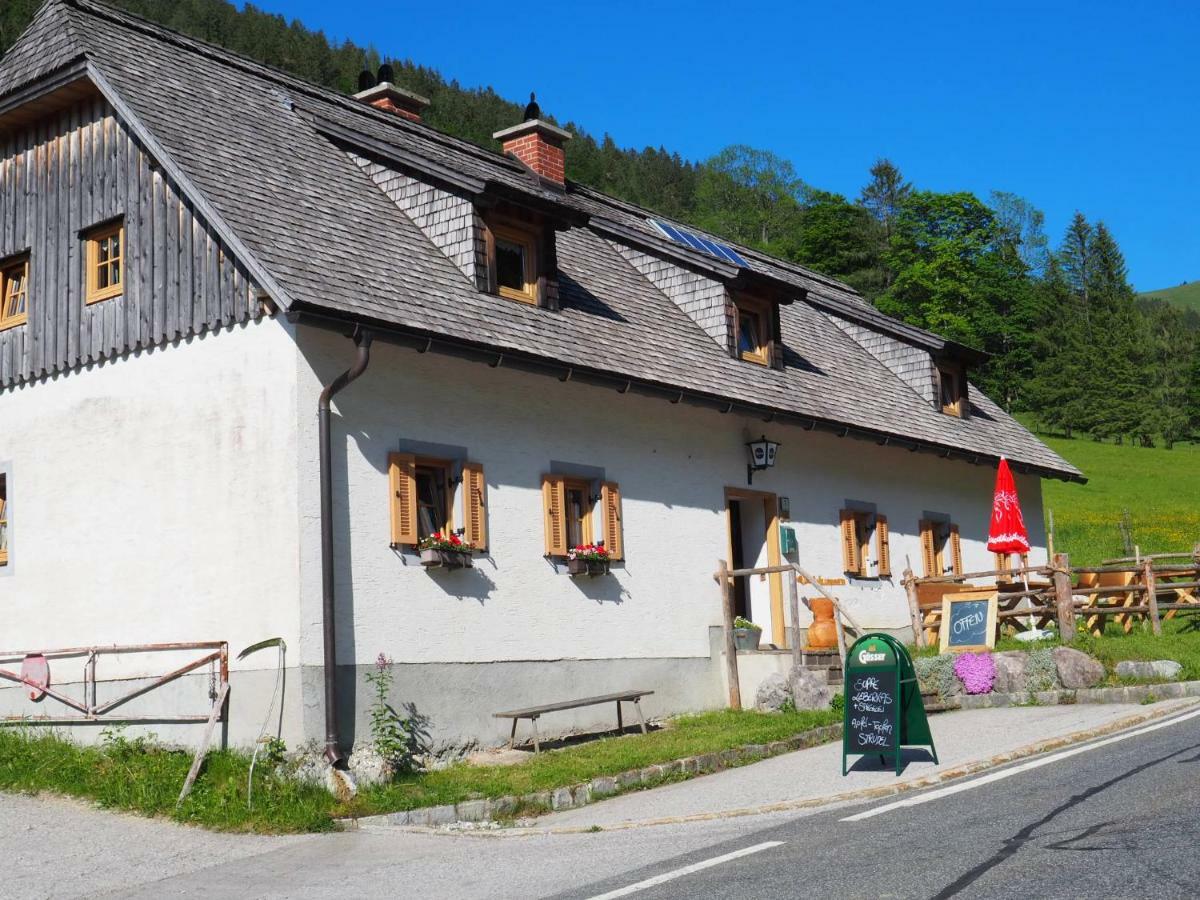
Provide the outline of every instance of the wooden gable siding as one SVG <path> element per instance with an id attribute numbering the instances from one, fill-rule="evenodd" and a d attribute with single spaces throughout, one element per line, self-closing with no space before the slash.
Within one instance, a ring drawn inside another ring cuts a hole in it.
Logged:
<path id="1" fill-rule="evenodd" d="M 106 102 L 96 97 L 22 130 L 0 135 L 0 258 L 29 253 L 29 323 L 0 332 L 0 388 L 222 326 L 261 316 L 258 290 L 246 272 L 117 118 Z M 123 216 L 125 243 L 124 291 L 119 297 L 88 305 L 85 301 L 85 229 Z"/>

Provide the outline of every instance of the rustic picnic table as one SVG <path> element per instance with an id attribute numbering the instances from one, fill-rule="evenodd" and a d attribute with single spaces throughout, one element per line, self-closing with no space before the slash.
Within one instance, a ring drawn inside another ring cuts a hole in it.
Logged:
<path id="1" fill-rule="evenodd" d="M 647 733 L 647 727 L 640 705 L 640 699 L 655 692 L 650 690 L 629 690 L 602 695 L 551 703 L 520 709 L 494 713 L 494 718 L 512 718 L 512 726 L 508 748 L 513 749 L 518 722 L 522 719 L 530 719 L 532 727 L 535 752 L 540 754 L 540 744 L 536 721 L 545 713 L 616 702 L 618 732 L 624 731 L 621 702 L 630 702 L 634 704 L 643 734 Z"/>

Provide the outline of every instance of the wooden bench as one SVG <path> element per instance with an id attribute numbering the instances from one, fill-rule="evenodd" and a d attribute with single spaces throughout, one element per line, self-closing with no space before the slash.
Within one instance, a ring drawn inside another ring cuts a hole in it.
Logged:
<path id="1" fill-rule="evenodd" d="M 538 717 L 546 713 L 584 707 L 612 702 L 616 702 L 618 731 L 624 731 L 621 702 L 630 702 L 634 704 L 643 734 L 647 733 L 647 726 L 640 707 L 640 699 L 645 696 L 652 695 L 655 691 L 645 690 L 631 690 L 573 700 L 556 702 L 522 709 L 493 713 L 494 718 L 512 718 L 512 727 L 508 746 L 511 750 L 514 746 L 517 725 L 520 719 L 530 719 L 532 727 L 535 752 L 540 753 L 540 744 L 537 726 Z"/>

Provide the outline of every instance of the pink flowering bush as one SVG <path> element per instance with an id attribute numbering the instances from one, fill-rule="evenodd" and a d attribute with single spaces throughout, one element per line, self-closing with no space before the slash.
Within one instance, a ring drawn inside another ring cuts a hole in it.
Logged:
<path id="1" fill-rule="evenodd" d="M 967 694 L 983 694 L 991 692 L 996 675 L 995 666 L 990 653 L 964 653 L 957 657 L 954 664 L 954 673 L 963 684 Z"/>

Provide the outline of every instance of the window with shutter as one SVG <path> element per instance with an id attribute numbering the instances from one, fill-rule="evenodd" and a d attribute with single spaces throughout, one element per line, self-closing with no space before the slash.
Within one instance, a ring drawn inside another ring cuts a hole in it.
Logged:
<path id="1" fill-rule="evenodd" d="M 941 576 L 940 555 L 937 549 L 935 532 L 936 524 L 929 520 L 920 520 L 920 534 L 923 566 L 925 577 Z"/>
<path id="2" fill-rule="evenodd" d="M 412 454 L 391 453 L 389 457 L 389 483 L 391 495 L 390 511 L 391 517 L 391 542 L 393 546 L 414 545 L 419 542 L 417 518 L 416 459 Z"/>
<path id="3" fill-rule="evenodd" d="M 611 482 L 604 482 L 601 487 L 601 503 L 603 514 L 603 536 L 605 547 L 611 560 L 623 560 L 623 530 L 620 489 L 617 483 Z"/>
<path id="4" fill-rule="evenodd" d="M 566 556 L 569 548 L 566 509 L 567 504 L 566 489 L 566 479 L 556 475 L 544 475 L 542 481 L 545 542 L 545 551 L 547 556 Z"/>
<path id="5" fill-rule="evenodd" d="M 858 529 L 855 514 L 852 510 L 840 510 L 841 537 L 844 571 L 849 574 L 856 575 L 861 574 L 862 555 L 858 537 Z"/>
<path id="6" fill-rule="evenodd" d="M 880 578 L 887 578 L 891 576 L 889 534 L 886 516 L 876 515 L 875 522 L 876 549 L 878 566 L 877 573 Z"/>
<path id="7" fill-rule="evenodd" d="M 487 549 L 487 523 L 486 482 L 482 465 L 468 462 L 463 464 L 462 497 L 464 539 L 480 550 Z"/>
<path id="8" fill-rule="evenodd" d="M 954 575 L 962 575 L 965 571 L 963 564 L 961 542 L 959 528 L 956 524 L 949 524 L 949 540 L 952 570 Z"/>
<path id="9" fill-rule="evenodd" d="M 7 478 L 5 474 L 0 473 L 0 566 L 8 566 L 8 523 L 7 500 Z"/>

